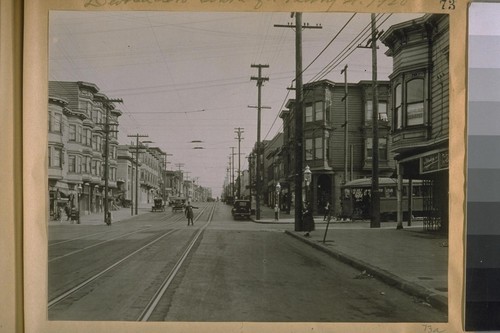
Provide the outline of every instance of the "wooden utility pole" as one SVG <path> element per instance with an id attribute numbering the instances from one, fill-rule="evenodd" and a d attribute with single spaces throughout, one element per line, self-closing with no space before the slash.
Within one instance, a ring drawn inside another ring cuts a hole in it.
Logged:
<path id="1" fill-rule="evenodd" d="M 238 198 L 241 198 L 241 166 L 240 149 L 242 137 L 241 136 L 243 132 L 244 134 L 243 128 L 237 127 L 239 128 L 235 128 L 235 133 L 237 134 L 238 146 Z"/>
<path id="2" fill-rule="evenodd" d="M 296 35 L 296 75 L 295 79 L 296 83 L 296 97 L 294 109 L 295 123 L 295 178 L 295 231 L 305 231 L 302 215 L 302 194 L 303 172 L 303 106 L 302 55 L 302 29 L 321 29 L 321 26 L 311 26 L 302 24 L 302 13 L 296 12 L 291 15 L 295 17 L 295 25 L 291 24 L 285 25 L 273 25 L 276 27 L 283 27 L 295 29 Z"/>
<path id="3" fill-rule="evenodd" d="M 117 132 L 117 130 L 111 130 L 110 127 L 112 125 L 117 125 L 116 123 L 110 124 L 109 115 L 109 110 L 111 106 L 109 103 L 117 102 L 119 103 L 123 103 L 123 99 L 117 99 L 99 98 L 98 100 L 102 101 L 106 112 L 104 124 L 98 123 L 95 125 L 104 125 L 105 138 L 104 157 L 105 158 L 104 165 L 104 179 L 105 183 L 104 194 L 104 223 L 111 226 L 111 215 L 109 211 L 109 205 L 108 201 L 109 191 L 109 132 Z M 90 196 L 90 190 L 89 193 Z"/>
<path id="4" fill-rule="evenodd" d="M 348 119 L 348 94 L 347 71 L 348 67 L 346 64 L 344 68 L 341 72 L 341 74 L 344 74 L 345 84 L 345 94 L 342 100 L 345 104 L 345 111 L 344 134 L 344 184 L 348 182 L 348 146 L 349 148 L 348 141 L 348 132 L 349 128 Z"/>
<path id="5" fill-rule="evenodd" d="M 256 64 L 252 64 L 250 68 L 258 68 L 258 76 L 256 77 L 252 76 L 251 79 L 257 81 L 258 93 L 258 103 L 257 107 L 258 111 L 257 132 L 257 152 L 256 161 L 257 165 L 256 170 L 256 219 L 260 221 L 260 200 L 261 186 L 260 182 L 261 172 L 261 147 L 261 109 L 266 108 L 271 109 L 268 107 L 262 107 L 261 102 L 261 87 L 265 81 L 269 81 L 269 77 L 262 77 L 262 68 L 269 68 L 269 65 Z"/>
<path id="6" fill-rule="evenodd" d="M 252 206 L 252 165 L 253 155 L 251 152 L 248 157 L 248 161 L 249 177 L 249 191 L 250 209 Z"/>
<path id="7" fill-rule="evenodd" d="M 380 228 L 380 205 L 379 182 L 379 162 L 378 116 L 378 94 L 377 71 L 377 44 L 378 32 L 376 28 L 376 23 L 375 14 L 371 13 L 371 28 L 372 36 L 371 40 L 372 56 L 372 91 L 373 96 L 372 101 L 372 129 L 373 133 L 372 144 L 372 176 L 371 199 L 371 219 L 370 228 Z"/>
<path id="8" fill-rule="evenodd" d="M 231 149 L 231 163 L 232 167 L 231 168 L 232 186 L 232 192 L 231 194 L 233 198 L 233 202 L 234 202 L 235 196 L 235 185 L 234 168 L 234 154 L 235 156 L 234 149 L 237 147 L 230 147 Z"/>
<path id="9" fill-rule="evenodd" d="M 138 183 L 139 179 L 138 178 L 139 171 L 138 167 L 139 149 L 139 138 L 145 137 L 149 137 L 146 135 L 137 134 L 135 135 L 128 135 L 128 137 L 135 137 L 136 139 L 136 144 L 135 151 L 136 155 L 135 162 L 136 169 L 135 178 L 135 215 L 138 215 L 138 187 L 139 189 Z"/>

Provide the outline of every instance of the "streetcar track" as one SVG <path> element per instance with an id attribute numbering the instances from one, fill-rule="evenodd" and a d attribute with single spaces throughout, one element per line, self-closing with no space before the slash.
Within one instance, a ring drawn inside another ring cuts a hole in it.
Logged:
<path id="1" fill-rule="evenodd" d="M 51 262 L 67 257 L 84 251 L 109 242 L 131 235 L 153 228 L 153 226 L 149 226 L 147 227 L 143 227 L 140 229 L 124 234 L 122 234 L 113 238 L 105 240 L 74 251 L 66 253 L 63 255 L 48 260 L 48 262 Z M 174 223 L 179 222 L 182 218 L 182 216 L 177 216 L 178 217 L 176 220 L 170 221 L 169 225 L 173 225 Z M 79 239 L 85 238 L 87 236 L 80 238 Z M 76 240 L 78 239 L 74 239 L 72 240 Z"/>
<path id="2" fill-rule="evenodd" d="M 82 282 L 75 286 L 67 290 L 61 294 L 52 299 L 48 303 L 48 307 L 49 309 L 55 305 L 99 278 L 109 271 L 113 269 L 130 258 L 153 245 L 165 237 L 179 230 L 180 229 L 171 229 L 155 239 L 149 242 L 143 246 L 117 261 L 113 264 L 104 269 L 98 273 L 86 279 Z M 199 219 L 203 214 L 207 207 L 204 207 L 199 213 L 195 219 L 195 221 Z M 182 216 L 178 220 L 172 222 L 177 222 L 181 220 Z M 210 217 L 211 220 L 211 214 Z"/>
<path id="3" fill-rule="evenodd" d="M 48 248 L 49 247 L 66 243 L 79 240 L 98 235 L 108 234 L 114 232 L 114 230 L 109 230 L 107 231 L 102 231 L 91 234 L 78 237 L 61 241 L 58 241 L 48 244 Z M 174 218 L 179 216 L 177 215 L 172 215 L 168 217 L 167 222 L 178 222 L 181 219 L 172 220 L 170 221 L 170 218 Z M 145 227 L 140 227 L 143 229 L 151 228 L 153 226 L 143 226 Z M 155 219 L 152 221 L 160 221 L 160 219 Z"/>
<path id="4" fill-rule="evenodd" d="M 216 205 L 213 205 L 209 215 L 208 220 L 203 226 L 199 228 L 197 232 L 192 238 L 188 245 L 179 259 L 165 279 L 163 281 L 157 291 L 148 303 L 143 311 L 138 318 L 137 321 L 148 321 L 158 305 L 161 299 L 176 276 L 183 264 L 188 255 L 190 254 L 192 249 L 200 236 L 204 231 L 211 221 L 215 211 Z M 202 215 L 200 214 L 195 221 Z"/>

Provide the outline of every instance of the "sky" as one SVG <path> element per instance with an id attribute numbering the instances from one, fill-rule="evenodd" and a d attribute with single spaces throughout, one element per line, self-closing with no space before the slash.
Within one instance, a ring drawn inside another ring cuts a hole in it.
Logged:
<path id="1" fill-rule="evenodd" d="M 279 114 L 288 99 L 294 98 L 295 92 L 288 90 L 295 78 L 295 29 L 273 25 L 295 24 L 289 13 L 148 12 L 119 12 L 51 11 L 49 19 L 49 81 L 83 81 L 96 84 L 102 93 L 113 99 L 123 98 L 123 103 L 115 105 L 124 113 L 119 119 L 119 142 L 124 145 L 136 140 L 128 135 L 148 135 L 141 140 L 154 141 L 148 145 L 159 147 L 169 155 L 167 169 L 182 169 L 190 179 L 196 178 L 198 184 L 212 189 L 213 196 L 220 195 L 227 172 L 232 146 L 238 154 L 237 128 L 243 129 L 240 151 L 241 170 L 247 169 L 247 157 L 257 140 L 257 108 L 258 93 L 256 82 L 250 78 L 259 74 L 252 64 L 270 65 L 262 70 L 262 75 L 270 79 L 262 86 L 262 108 L 261 140 L 271 140 L 283 127 Z M 343 67 L 348 64 L 348 82 L 372 79 L 371 49 L 355 47 L 360 44 L 365 45 L 369 34 L 370 14 L 338 13 L 303 13 L 303 23 L 312 26 L 321 25 L 322 29 L 306 29 L 302 31 L 304 83 L 325 79 L 340 83 L 344 82 Z M 417 14 L 379 14 L 377 24 L 379 30 L 387 30 L 391 25 L 421 16 Z M 392 58 L 385 56 L 386 47 L 379 42 L 378 57 L 378 80 L 387 80 L 392 70 Z M 234 158 L 237 169 L 239 159 L 237 154 Z"/>

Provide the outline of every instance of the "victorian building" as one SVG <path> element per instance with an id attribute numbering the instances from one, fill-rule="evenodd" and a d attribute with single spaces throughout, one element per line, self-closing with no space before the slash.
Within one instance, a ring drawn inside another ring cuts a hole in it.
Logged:
<path id="1" fill-rule="evenodd" d="M 52 215 L 58 207 L 68 204 L 79 209 L 83 213 L 101 212 L 103 208 L 103 203 L 105 182 L 103 178 L 105 173 L 104 166 L 106 147 L 106 137 L 108 137 L 108 196 L 111 204 L 117 192 L 117 135 L 118 121 L 121 111 L 115 108 L 115 104 L 108 99 L 106 95 L 99 92 L 99 88 L 94 83 L 76 82 L 49 81 L 48 120 L 48 179 L 50 199 L 50 211 Z M 106 120 L 110 126 L 105 126 Z"/>
<path id="2" fill-rule="evenodd" d="M 393 58 L 393 71 L 390 77 L 391 101 L 390 113 L 391 117 L 391 150 L 397 163 L 397 173 L 400 179 L 422 179 L 426 187 L 424 205 L 425 216 L 423 221 L 426 229 L 448 231 L 448 193 L 449 183 L 448 178 L 449 110 L 449 15 L 431 14 L 420 18 L 394 25 L 381 36 L 381 40 L 388 48 L 387 55 Z"/>
<path id="3" fill-rule="evenodd" d="M 351 180 L 372 176 L 372 102 L 373 98 L 371 81 L 362 81 L 358 83 L 337 83 L 327 80 L 304 84 L 303 141 L 303 165 L 309 167 L 312 172 L 312 178 L 308 188 L 304 186 L 304 191 L 309 191 L 309 197 L 315 213 L 322 214 L 326 203 L 332 205 L 334 214 L 340 214 L 340 198 L 342 185 Z M 301 195 L 305 198 L 305 193 L 294 193 L 295 156 L 296 143 L 295 139 L 294 100 L 289 100 L 285 109 L 280 114 L 284 127 L 282 154 L 284 176 L 281 185 L 282 189 L 290 189 L 291 194 L 286 200 L 292 205 L 294 201 L 292 195 Z M 389 100 L 389 82 L 378 81 L 379 172 L 381 177 L 390 176 L 394 170 L 394 164 L 390 151 L 390 116 L 387 112 Z"/>

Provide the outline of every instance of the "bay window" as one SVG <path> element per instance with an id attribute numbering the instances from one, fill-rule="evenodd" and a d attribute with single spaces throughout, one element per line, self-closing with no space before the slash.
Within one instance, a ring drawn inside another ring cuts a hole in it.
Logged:
<path id="1" fill-rule="evenodd" d="M 313 105 L 311 104 L 307 104 L 305 107 L 305 121 L 308 122 L 312 122 L 313 120 Z"/>
<path id="2" fill-rule="evenodd" d="M 378 105 L 378 119 L 383 121 L 387 121 L 388 120 L 387 113 L 387 104 L 384 100 L 384 102 L 379 102 Z M 372 120 L 373 110 L 373 101 L 370 100 L 365 102 L 365 119 L 366 121 L 370 121 Z"/>
<path id="3" fill-rule="evenodd" d="M 385 138 L 379 138 L 378 145 L 378 151 L 379 157 L 378 155 L 379 160 L 383 160 L 383 161 L 387 160 L 387 139 Z M 373 139 L 371 138 L 367 138 L 365 143 L 366 147 L 366 158 L 368 159 L 372 159 L 373 157 Z"/>
<path id="4" fill-rule="evenodd" d="M 305 142 L 305 154 L 306 160 L 312 160 L 313 158 L 313 140 L 311 139 L 306 139 Z"/>
<path id="5" fill-rule="evenodd" d="M 323 138 L 321 137 L 317 137 L 316 139 L 315 137 L 314 148 L 315 154 L 314 158 L 317 159 L 322 159 L 323 157 Z"/>
<path id="6" fill-rule="evenodd" d="M 76 125 L 74 124 L 70 124 L 69 127 L 69 141 L 76 141 Z"/>
<path id="7" fill-rule="evenodd" d="M 393 116 L 393 129 L 398 130 L 407 127 L 423 125 L 425 120 L 425 114 L 424 116 L 425 107 L 424 103 L 425 99 L 425 79 L 423 73 L 415 73 L 406 76 L 409 78 L 402 77 L 404 78 L 394 87 L 394 95 L 393 99 L 394 103 Z"/>
<path id="8" fill-rule="evenodd" d="M 394 119 L 394 128 L 397 129 L 401 129 L 402 127 L 402 85 L 398 84 L 395 89 L 395 98 Z"/>
<path id="9" fill-rule="evenodd" d="M 325 118 L 324 111 L 324 102 L 322 101 L 317 101 L 313 103 L 307 103 L 305 106 L 305 122 L 321 121 Z"/>
<path id="10" fill-rule="evenodd" d="M 76 171 L 76 156 L 72 155 L 69 155 L 68 158 L 68 172 L 75 173 Z"/>
<path id="11" fill-rule="evenodd" d="M 407 120 L 406 122 L 408 126 L 416 125 L 420 125 L 424 123 L 424 80 L 419 78 L 420 79 L 414 79 L 407 82 L 406 89 L 407 115 Z"/>
<path id="12" fill-rule="evenodd" d="M 53 112 L 49 112 L 48 127 L 49 125 L 49 132 L 53 132 L 62 133 L 62 127 L 63 129 L 62 122 L 62 114 L 60 113 Z"/>
<path id="13" fill-rule="evenodd" d="M 314 103 L 314 107 L 315 121 L 318 121 L 323 120 L 323 101 L 318 101 Z"/>
<path id="14" fill-rule="evenodd" d="M 63 160 L 63 153 L 61 148 L 55 147 L 51 147 L 49 150 L 49 167 L 54 167 L 58 168 L 62 167 L 63 163 L 62 158 Z"/>

